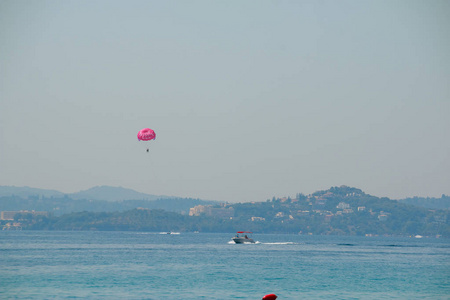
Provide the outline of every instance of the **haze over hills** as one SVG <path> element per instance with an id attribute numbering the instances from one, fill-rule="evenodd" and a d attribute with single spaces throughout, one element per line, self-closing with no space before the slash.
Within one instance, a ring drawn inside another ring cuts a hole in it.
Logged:
<path id="1" fill-rule="evenodd" d="M 112 201 L 135 200 L 153 200 L 167 198 L 173 198 L 169 196 L 155 195 L 142 193 L 131 189 L 121 187 L 103 186 L 97 186 L 86 190 L 82 191 L 76 193 L 68 194 L 69 197 L 73 199 L 86 199 L 97 200 Z"/>
<path id="2" fill-rule="evenodd" d="M 152 200 L 168 198 L 175 198 L 168 196 L 156 195 L 141 193 L 131 189 L 121 187 L 103 186 L 98 186 L 85 190 L 74 193 L 66 194 L 55 190 L 51 190 L 27 187 L 4 186 L 0 186 L 0 197 L 4 196 L 35 197 L 62 197 L 66 196 L 72 199 L 78 200 L 80 199 L 93 200 L 112 201 L 135 200 Z"/>
<path id="3" fill-rule="evenodd" d="M 186 198 L 169 198 L 153 200 L 130 200 L 114 201 L 81 199 L 75 200 L 68 196 L 48 198 L 35 195 L 24 198 L 17 196 L 0 196 L 0 211 L 7 212 L 7 218 L 1 218 L 0 223 L 4 229 L 12 230 L 16 227 L 29 230 L 115 230 L 156 231 L 174 231 L 231 232 L 245 228 L 251 231 L 275 233 L 329 234 L 338 235 L 382 235 L 450 237 L 450 197 L 443 195 L 435 205 L 443 205 L 442 209 L 433 209 L 411 205 L 387 198 L 381 198 L 367 194 L 359 189 L 346 186 L 339 186 L 306 195 L 299 192 L 294 198 L 286 197 L 263 200 L 259 202 L 225 203 Z M 110 192 L 116 189 L 105 188 Z M 435 199 L 427 198 L 428 202 Z M 93 189 L 99 191 L 106 189 Z"/>
<path id="4" fill-rule="evenodd" d="M 75 193 L 65 194 L 58 191 L 24 187 L 0 186 L 0 211 L 19 211 L 24 210 L 29 211 L 33 210 L 50 212 L 58 216 L 69 213 L 85 211 L 96 212 L 104 212 L 123 211 L 136 208 L 160 209 L 184 214 L 188 213 L 190 208 L 199 205 L 216 205 L 220 202 L 214 201 L 197 199 L 166 196 L 160 196 L 142 193 L 133 190 L 120 187 L 103 186 L 99 186 Z"/>
<path id="5" fill-rule="evenodd" d="M 145 194 L 128 188 L 107 186 L 96 186 L 79 192 L 66 194 L 56 190 L 41 189 L 28 187 L 0 186 L 0 197 L 17 197 L 25 199 L 30 198 L 66 198 L 79 201 L 84 200 L 110 203 L 109 207 L 119 207 L 113 202 L 130 201 L 152 202 L 152 208 L 164 208 L 177 206 L 184 202 L 186 204 L 195 200 L 195 203 L 207 203 L 216 204 L 220 202 L 212 200 L 191 199 L 172 196 Z M 400 199 L 396 200 L 397 202 L 433 209 L 450 209 L 450 196 L 442 195 L 442 198 L 418 197 Z M 169 200 L 170 198 L 172 205 L 163 200 Z M 178 209 L 169 209 L 173 211 L 178 211 Z M 262 202 L 268 199 L 261 199 Z M 31 208 L 22 208 L 25 209 L 33 209 Z M 231 198 L 229 202 L 233 202 Z M 319 191 L 315 193 L 321 193 Z"/>
<path id="6" fill-rule="evenodd" d="M 22 187 L 10 186 L 0 186 L 0 197 L 10 196 L 27 197 L 31 196 L 50 197 L 63 197 L 65 194 L 61 192 L 54 190 L 27 187 L 27 186 Z"/>

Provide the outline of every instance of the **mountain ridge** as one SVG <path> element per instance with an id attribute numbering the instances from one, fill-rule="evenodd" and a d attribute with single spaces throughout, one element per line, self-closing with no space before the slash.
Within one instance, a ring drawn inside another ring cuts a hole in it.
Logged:
<path id="1" fill-rule="evenodd" d="M 102 185 L 103 186 L 95 186 L 88 189 L 73 193 L 64 193 L 56 190 L 48 189 L 34 188 L 26 186 L 21 187 L 13 186 L 0 186 L 0 197 L 10 196 L 29 197 L 62 197 L 66 196 L 75 200 L 80 200 L 84 199 L 89 200 L 114 201 L 135 200 L 153 200 L 170 198 L 174 198 L 173 196 L 157 195 L 143 193 L 127 188 Z"/>
<path id="2" fill-rule="evenodd" d="M 113 201 L 136 200 L 154 200 L 166 198 L 172 198 L 169 196 L 148 194 L 135 191 L 135 190 L 118 186 L 118 187 L 102 185 L 103 186 L 95 186 L 86 190 L 83 190 L 75 193 L 67 194 L 70 198 L 77 200 L 78 199 L 100 200 L 109 201 Z"/>
<path id="3" fill-rule="evenodd" d="M 132 200 L 138 200 L 153 201 L 167 199 L 180 199 L 184 197 L 148 194 L 139 192 L 132 189 L 126 188 L 119 186 L 106 186 L 108 185 L 95 186 L 88 189 L 73 193 L 65 193 L 51 189 L 34 188 L 26 186 L 21 187 L 13 186 L 0 186 L 0 197 L 10 197 L 15 196 L 25 198 L 31 197 L 38 198 L 60 198 L 67 197 L 76 200 L 81 200 L 117 202 Z M 391 199 L 387 197 L 377 197 L 396 201 L 402 203 L 413 205 L 419 207 L 424 207 L 432 209 L 450 209 L 450 196 L 444 195 L 440 198 L 426 197 L 417 197 L 401 199 Z M 366 195 L 373 196 L 366 193 L 360 189 L 343 185 L 339 187 L 335 186 L 328 189 L 314 192 L 310 195 L 320 196 L 329 192 L 340 193 L 343 191 L 357 195 Z M 296 195 L 297 198 L 304 196 L 301 192 Z M 220 202 L 212 200 L 202 200 L 205 201 Z"/>

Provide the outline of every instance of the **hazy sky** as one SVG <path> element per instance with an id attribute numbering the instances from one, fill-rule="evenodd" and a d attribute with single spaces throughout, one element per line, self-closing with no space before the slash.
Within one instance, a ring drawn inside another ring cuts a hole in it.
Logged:
<path id="1" fill-rule="evenodd" d="M 295 196 L 299 192 L 307 194 L 334 186 L 346 185 L 359 188 L 369 194 L 397 199 L 412 196 L 439 197 L 450 192 L 450 1 L 148 1 L 42 1 L 0 0 L 0 185 L 26 186 L 58 190 L 69 193 L 100 185 L 122 186 L 146 193 L 236 202 L 263 201 L 273 197 Z M 150 144 L 150 153 L 136 137 L 138 131 L 146 126 L 155 130 L 158 138 Z"/>

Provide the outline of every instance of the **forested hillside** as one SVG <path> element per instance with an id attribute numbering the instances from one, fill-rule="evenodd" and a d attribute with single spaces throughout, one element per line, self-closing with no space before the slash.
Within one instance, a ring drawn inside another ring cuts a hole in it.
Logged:
<path id="1" fill-rule="evenodd" d="M 274 198 L 262 202 L 225 204 L 212 206 L 216 210 L 196 216 L 189 216 L 160 209 L 141 208 L 124 211 L 80 212 L 62 215 L 36 216 L 28 214 L 17 215 L 14 221 L 23 223 L 23 229 L 60 230 L 126 230 L 149 231 L 172 231 L 233 232 L 239 230 L 246 230 L 264 233 L 323 234 L 328 235 L 362 235 L 437 236 L 450 237 L 450 211 L 423 208 L 384 198 L 380 198 L 366 194 L 359 189 L 342 186 L 306 195 L 300 193 L 294 198 Z M 225 217 L 218 212 L 232 209 L 233 215 Z M 185 201 L 197 206 L 196 200 L 179 199 L 179 206 Z M 131 206 L 143 203 L 123 201 Z M 98 209 L 102 209 L 101 204 Z"/>

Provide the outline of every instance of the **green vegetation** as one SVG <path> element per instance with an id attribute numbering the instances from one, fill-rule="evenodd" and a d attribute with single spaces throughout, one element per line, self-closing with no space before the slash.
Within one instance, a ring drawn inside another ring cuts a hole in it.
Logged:
<path id="1" fill-rule="evenodd" d="M 25 198 L 17 196 L 6 196 L 0 197 L 0 211 L 16 211 L 25 210 L 46 211 L 58 216 L 75 212 L 89 211 L 90 212 L 114 212 L 131 210 L 135 208 L 161 209 L 172 212 L 184 213 L 188 213 L 190 208 L 197 205 L 217 204 L 219 202 L 188 198 L 168 198 L 152 200 L 132 200 L 114 201 L 83 199 L 73 199 L 67 196 L 49 197 L 37 195 L 33 196 L 29 196 Z"/>
<path id="2" fill-rule="evenodd" d="M 342 235 L 388 235 L 409 236 L 413 235 L 450 237 L 450 210 L 434 210 L 402 203 L 386 198 L 380 198 L 368 195 L 358 189 L 342 186 L 323 191 L 319 191 L 310 195 L 297 194 L 295 199 L 287 198 L 274 198 L 264 202 L 215 205 L 215 209 L 228 209 L 232 207 L 234 211 L 234 217 L 222 217 L 213 213 L 194 216 L 158 209 L 151 209 L 143 208 L 112 212 L 79 212 L 67 214 L 60 216 L 34 216 L 30 214 L 19 214 L 15 216 L 15 221 L 21 223 L 23 229 L 34 230 L 96 230 L 169 231 L 191 232 L 195 231 L 206 232 L 233 232 L 239 230 L 248 230 L 260 233 L 278 233 Z"/>
<path id="3" fill-rule="evenodd" d="M 428 198 L 420 197 L 416 197 L 403 199 L 398 201 L 405 204 L 409 204 L 417 206 L 429 208 L 434 209 L 450 209 L 450 196 L 444 195 L 444 194 L 439 198 L 434 198 L 426 197 Z"/>

